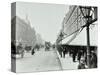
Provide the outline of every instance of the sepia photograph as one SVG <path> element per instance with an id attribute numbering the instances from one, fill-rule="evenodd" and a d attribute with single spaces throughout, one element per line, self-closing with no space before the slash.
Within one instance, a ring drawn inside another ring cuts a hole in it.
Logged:
<path id="1" fill-rule="evenodd" d="M 89 69 L 97 68 L 98 66 L 98 14 L 97 16 L 98 8 L 97 6 L 91 6 L 75 5 L 57 4 L 43 3 L 23 2 L 15 2 L 11 4 L 11 71 L 14 72 L 18 73 L 31 72 L 51 71 L 57 71 L 70 70 Z"/>

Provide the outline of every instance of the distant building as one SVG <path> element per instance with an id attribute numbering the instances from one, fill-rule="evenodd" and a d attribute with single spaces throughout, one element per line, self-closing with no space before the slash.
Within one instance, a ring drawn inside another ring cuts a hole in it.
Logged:
<path id="1" fill-rule="evenodd" d="M 44 41 L 39 33 L 37 33 L 36 36 L 36 43 L 39 45 L 44 45 Z"/>
<path id="2" fill-rule="evenodd" d="M 12 26 L 11 31 L 11 39 L 12 41 L 16 41 L 16 43 L 19 43 L 20 42 L 24 45 L 31 45 L 31 46 L 35 45 L 36 41 L 36 37 L 34 28 L 31 28 L 29 20 L 27 21 L 26 21 L 22 19 L 17 16 L 16 16 L 12 19 L 11 24 L 11 28 Z"/>

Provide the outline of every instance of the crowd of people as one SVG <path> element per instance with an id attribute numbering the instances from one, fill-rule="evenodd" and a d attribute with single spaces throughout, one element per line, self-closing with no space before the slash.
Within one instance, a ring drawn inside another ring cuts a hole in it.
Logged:
<path id="1" fill-rule="evenodd" d="M 97 68 L 97 50 L 96 49 L 98 48 L 91 47 L 90 50 L 91 48 L 89 58 L 91 58 L 87 61 L 87 49 L 84 45 L 84 49 L 82 46 L 68 46 L 64 45 L 60 45 L 56 47 L 58 48 L 57 49 L 61 57 L 65 58 L 65 54 L 69 54 L 70 57 L 72 57 L 73 64 L 75 62 L 79 62 L 78 69 L 92 68 Z M 88 65 L 87 62 L 89 62 L 91 63 L 89 63 L 90 67 L 86 66 Z"/>

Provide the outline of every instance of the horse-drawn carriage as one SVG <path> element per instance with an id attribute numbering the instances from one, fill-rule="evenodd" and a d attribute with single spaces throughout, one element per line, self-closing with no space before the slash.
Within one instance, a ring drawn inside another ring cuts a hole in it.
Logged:
<path id="1" fill-rule="evenodd" d="M 45 42 L 45 51 L 49 51 L 50 49 L 50 42 Z"/>
<path id="2" fill-rule="evenodd" d="M 12 42 L 11 45 L 11 57 L 13 58 L 17 58 L 17 56 L 21 56 L 22 59 L 24 55 L 24 49 L 21 43 L 17 45 Z"/>

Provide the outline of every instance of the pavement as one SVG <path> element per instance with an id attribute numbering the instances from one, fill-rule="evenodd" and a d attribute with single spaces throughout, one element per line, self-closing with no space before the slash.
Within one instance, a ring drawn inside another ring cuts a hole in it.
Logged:
<path id="1" fill-rule="evenodd" d="M 61 58 L 58 52 L 59 51 L 56 51 L 60 61 L 62 66 L 62 70 L 77 70 L 79 62 L 78 64 L 78 61 L 74 62 L 72 61 L 72 57 L 67 54 L 66 53 L 65 58 Z"/>

